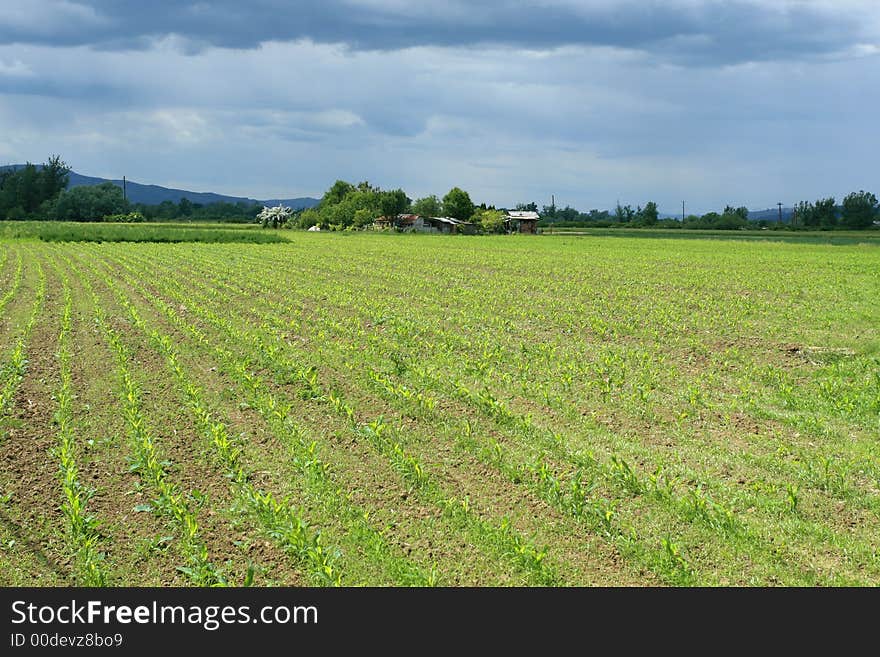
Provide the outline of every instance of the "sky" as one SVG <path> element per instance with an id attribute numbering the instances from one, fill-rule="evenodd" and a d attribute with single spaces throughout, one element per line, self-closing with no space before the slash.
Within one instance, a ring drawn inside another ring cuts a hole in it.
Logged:
<path id="1" fill-rule="evenodd" d="M 0 0 L 0 164 L 42 162 L 55 153 L 81 174 L 256 198 L 319 197 L 338 179 L 404 189 L 411 198 L 444 194 L 455 185 L 467 190 L 474 201 L 508 208 L 525 201 L 589 210 L 656 201 L 662 213 L 701 212 L 742 205 L 754 210 L 864 190 L 880 193 L 880 0 L 455 0 L 191 1 L 181 0 Z"/>

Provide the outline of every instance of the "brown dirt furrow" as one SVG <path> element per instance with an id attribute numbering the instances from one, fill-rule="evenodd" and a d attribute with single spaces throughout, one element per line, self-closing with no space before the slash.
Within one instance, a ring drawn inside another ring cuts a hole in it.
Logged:
<path id="1" fill-rule="evenodd" d="M 466 539 L 450 541 L 452 530 L 439 508 L 422 504 L 384 457 L 376 453 L 367 440 L 356 437 L 345 423 L 323 406 L 299 399 L 296 388 L 274 385 L 270 373 L 260 371 L 269 387 L 281 402 L 293 404 L 292 415 L 310 437 L 325 445 L 319 458 L 330 465 L 338 483 L 348 494 L 351 503 L 369 512 L 372 525 L 381 530 L 387 542 L 403 555 L 417 556 L 427 570 L 435 562 L 443 575 L 443 583 L 471 585 L 502 585 L 515 583 L 508 566 L 499 564 L 496 558 L 469 544 Z M 246 459 L 258 468 L 254 485 L 288 495 L 304 509 L 305 514 L 326 529 L 325 535 L 332 544 L 334 535 L 348 530 L 339 524 L 340 519 L 326 516 L 301 486 L 301 476 L 291 461 L 291 455 L 277 435 L 254 427 L 265 428 L 265 421 L 255 412 L 237 407 L 241 399 L 233 381 L 223 374 L 215 361 L 189 346 L 190 338 L 159 318 L 163 331 L 172 336 L 182 351 L 181 360 L 199 383 L 225 401 L 224 413 L 235 418 L 245 418 L 242 431 L 255 439 L 246 444 Z M 157 311 L 141 304 L 146 303 L 138 293 L 132 291 L 132 297 L 153 322 L 157 320 Z M 180 307 L 183 315 L 210 335 L 217 332 Z M 174 302 L 145 280 L 152 294 L 169 302 Z M 415 546 L 428 546 L 427 550 L 415 550 Z M 242 424 L 233 421 L 233 431 Z M 475 572 L 480 574 L 480 580 L 473 579 Z"/>
<path id="2" fill-rule="evenodd" d="M 81 483 L 94 491 L 88 506 L 100 520 L 102 534 L 106 537 L 99 548 L 105 552 L 112 585 L 156 586 L 183 585 L 186 580 L 176 569 L 179 559 L 170 547 L 175 533 L 171 523 L 150 513 L 135 511 L 137 506 L 150 503 L 150 495 L 142 489 L 138 475 L 130 470 L 132 454 L 128 444 L 119 396 L 120 383 L 114 358 L 95 319 L 92 300 L 86 289 L 75 280 L 75 273 L 69 270 L 74 297 L 73 323 L 71 341 L 73 346 L 72 375 L 75 398 L 73 407 L 75 426 L 80 448 L 79 468 Z"/>
<path id="3" fill-rule="evenodd" d="M 47 272 L 47 291 L 41 313 L 27 343 L 27 369 L 14 397 L 5 428 L 5 436 L 0 446 L 0 489 L 8 499 L 0 511 L 0 519 L 4 532 L 13 537 L 27 563 L 36 568 L 31 573 L 11 572 L 11 581 L 30 574 L 34 584 L 72 583 L 73 566 L 64 533 L 65 522 L 60 511 L 60 486 L 57 474 L 58 463 L 50 453 L 56 442 L 56 426 L 54 420 L 56 405 L 53 395 L 59 383 L 59 369 L 56 357 L 61 285 Z"/>
<path id="4" fill-rule="evenodd" d="M 221 569 L 231 584 L 242 584 L 250 564 L 255 566 L 257 574 L 255 584 L 302 585 L 306 582 L 292 560 L 275 544 L 259 535 L 249 518 L 236 509 L 236 499 L 227 478 L 218 466 L 205 439 L 200 433 L 180 393 L 175 386 L 176 380 L 168 370 L 163 356 L 151 347 L 138 329 L 129 323 L 106 289 L 93 279 L 92 284 L 99 293 L 109 320 L 132 350 L 130 366 L 142 389 L 142 411 L 147 419 L 162 458 L 168 461 L 165 469 L 172 481 L 187 495 L 189 505 L 197 514 L 201 538 L 208 549 L 210 561 Z M 141 493 L 137 504 L 149 503 L 148 495 Z"/>

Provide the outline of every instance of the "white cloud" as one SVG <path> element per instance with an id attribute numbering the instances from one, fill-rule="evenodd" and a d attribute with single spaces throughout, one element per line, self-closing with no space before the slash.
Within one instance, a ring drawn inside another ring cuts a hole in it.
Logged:
<path id="1" fill-rule="evenodd" d="M 413 198 L 463 185 L 476 200 L 503 205 L 524 201 L 549 202 L 549 194 L 582 209 L 657 200 L 663 210 L 674 211 L 683 196 L 694 211 L 715 209 L 727 203 L 761 206 L 871 188 L 877 145 L 874 113 L 880 101 L 875 49 L 870 43 L 854 43 L 851 57 L 815 57 L 692 68 L 671 64 L 634 49 L 572 45 L 550 48 L 428 46 L 386 51 L 352 51 L 338 44 L 269 41 L 254 49 L 205 48 L 188 55 L 177 37 L 167 37 L 140 51 L 95 50 L 88 47 L 0 46 L 0 136 L 0 159 L 40 161 L 58 152 L 80 172 L 241 195 L 263 198 L 321 194 L 335 179 L 368 180 L 384 187 L 403 187 Z"/>
<path id="2" fill-rule="evenodd" d="M 15 78 L 29 77 L 33 76 L 33 71 L 19 59 L 13 59 L 8 62 L 0 58 L 0 76 L 17 77 Z"/>
<path id="3" fill-rule="evenodd" d="M 98 26 L 106 26 L 109 22 L 107 18 L 100 15 L 94 8 L 87 5 L 66 0 L 4 0 L 0 5 L 0 23 L 5 29 L 20 30 L 24 35 L 31 36 L 60 34 L 73 32 L 78 29 L 91 28 Z"/>

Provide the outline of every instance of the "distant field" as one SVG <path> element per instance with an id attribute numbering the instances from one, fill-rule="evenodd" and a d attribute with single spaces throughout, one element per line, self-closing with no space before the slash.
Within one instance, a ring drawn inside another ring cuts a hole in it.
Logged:
<path id="1" fill-rule="evenodd" d="M 755 230 L 710 230 L 623 228 L 576 228 L 544 227 L 541 232 L 545 236 L 572 236 L 576 235 L 653 238 L 668 239 L 709 239 L 751 241 L 776 241 L 792 243 L 831 244 L 839 245 L 870 244 L 880 245 L 880 230 L 846 231 L 817 231 Z"/>
<path id="2" fill-rule="evenodd" d="M 468 586 L 557 585 L 880 585 L 880 250 L 876 246 L 627 237 L 488 237 L 306 233 L 284 231 L 285 244 L 62 243 L 0 238 L 0 585 L 434 585 Z"/>
<path id="3" fill-rule="evenodd" d="M 31 222 L 0 222 L 0 239 L 24 239 L 33 238 L 49 242 L 159 242 L 163 243 L 184 242 L 225 243 L 231 242 L 276 243 L 286 241 L 276 232 L 261 230 L 258 225 L 214 224 L 145 223 L 98 223 L 35 221 Z"/>

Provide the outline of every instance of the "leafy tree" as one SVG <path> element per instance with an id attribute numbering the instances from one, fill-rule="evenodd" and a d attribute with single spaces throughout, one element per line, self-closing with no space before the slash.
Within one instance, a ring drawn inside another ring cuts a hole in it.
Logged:
<path id="1" fill-rule="evenodd" d="M 0 217 L 19 218 L 46 219 L 52 203 L 66 186 L 69 179 L 69 167 L 57 156 L 51 156 L 48 161 L 38 167 L 31 163 L 27 163 L 18 169 L 5 171 L 0 176 Z"/>
<path id="2" fill-rule="evenodd" d="M 714 221 L 710 227 L 714 229 L 725 230 L 734 230 L 746 227 L 748 223 L 747 219 L 743 217 L 739 209 L 732 209 L 732 212 L 725 211 L 718 219 Z"/>
<path id="3" fill-rule="evenodd" d="M 405 212 L 411 206 L 411 201 L 400 188 L 395 190 L 378 192 L 379 207 L 382 215 L 388 217 L 393 217 Z"/>
<path id="4" fill-rule="evenodd" d="M 21 206 L 17 206 L 7 211 L 6 218 L 11 221 L 23 221 L 27 219 L 27 214 Z"/>
<path id="5" fill-rule="evenodd" d="M 568 222 L 572 222 L 576 221 L 580 218 L 580 214 L 578 210 L 569 206 L 561 209 L 554 208 L 554 213 L 553 220 L 558 222 L 563 221 Z"/>
<path id="6" fill-rule="evenodd" d="M 40 172 L 41 197 L 45 200 L 55 199 L 61 192 L 65 190 L 69 182 L 70 167 L 57 155 L 49 156 L 48 161 L 42 165 Z"/>
<path id="7" fill-rule="evenodd" d="M 160 203 L 157 207 L 157 216 L 164 220 L 171 220 L 178 217 L 178 206 L 168 199 Z"/>
<path id="8" fill-rule="evenodd" d="M 469 194 L 457 187 L 453 187 L 443 198 L 443 213 L 447 216 L 458 219 L 462 221 L 466 221 L 471 217 L 474 212 L 474 205 L 471 200 Z"/>
<path id="9" fill-rule="evenodd" d="M 40 177 L 37 168 L 32 163 L 27 163 L 24 168 L 19 171 L 18 192 L 19 205 L 29 214 L 35 212 L 42 200 L 40 193 Z"/>
<path id="10" fill-rule="evenodd" d="M 703 229 L 726 230 L 733 230 L 744 228 L 748 225 L 747 219 L 743 218 L 743 211 L 746 208 L 735 208 L 727 206 L 724 213 L 720 214 L 716 212 L 709 212 L 700 217 L 693 215 L 688 216 L 681 227 L 687 229 Z"/>
<path id="11" fill-rule="evenodd" d="M 355 191 L 355 187 L 346 181 L 337 180 L 325 194 L 322 198 L 321 203 L 322 206 L 333 205 L 340 203 L 349 193 Z"/>
<path id="12" fill-rule="evenodd" d="M 310 225 L 319 225 L 333 229 L 343 229 L 367 225 L 382 214 L 382 200 L 385 193 L 365 181 L 355 186 L 343 181 L 337 181 L 324 196 L 316 210 L 320 216 L 320 220 Z M 396 190 L 389 193 L 385 201 L 388 205 L 386 209 L 395 209 L 405 200 L 404 211 L 409 202 L 402 190 Z M 314 221 L 310 214 L 307 220 Z"/>
<path id="13" fill-rule="evenodd" d="M 534 202 L 527 203 L 518 203 L 515 209 L 518 211 L 527 211 L 538 212 L 538 205 Z"/>
<path id="14" fill-rule="evenodd" d="M 724 210 L 724 214 L 737 216 L 744 221 L 748 221 L 749 212 L 747 208 L 743 206 L 739 207 L 735 207 L 727 205 Z"/>
<path id="15" fill-rule="evenodd" d="M 656 225 L 659 217 L 657 205 L 654 201 L 649 201 L 644 208 L 637 213 L 637 220 L 642 224 L 648 226 Z"/>
<path id="16" fill-rule="evenodd" d="M 98 185 L 90 186 L 81 186 L 70 189 L 61 194 L 55 204 L 53 213 L 54 219 L 72 221 L 102 221 L 105 216 L 124 214 L 128 213 L 130 207 L 124 198 L 121 188 L 110 182 L 105 182 Z"/>
<path id="17" fill-rule="evenodd" d="M 801 201 L 794 206 L 794 217 L 793 222 L 806 227 L 811 227 L 819 225 L 819 223 L 815 207 L 812 203 L 805 201 Z"/>
<path id="18" fill-rule="evenodd" d="M 313 226 L 321 224 L 322 218 L 320 212 L 312 207 L 303 211 L 299 216 L 297 222 L 297 227 L 307 229 Z"/>
<path id="19" fill-rule="evenodd" d="M 842 207 L 841 224 L 847 228 L 856 229 L 866 228 L 871 226 L 877 212 L 878 201 L 874 194 L 869 192 L 862 191 L 851 193 L 845 197 Z"/>
<path id="20" fill-rule="evenodd" d="M 373 223 L 376 217 L 375 212 L 367 208 L 360 208 L 354 211 L 353 222 L 349 225 L 354 228 L 362 228 Z"/>
<path id="21" fill-rule="evenodd" d="M 615 218 L 617 222 L 624 223 L 631 222 L 634 218 L 636 213 L 630 205 L 622 206 L 618 202 L 615 209 Z"/>
<path id="22" fill-rule="evenodd" d="M 557 209 L 554 203 L 550 205 L 545 205 L 539 214 L 542 221 L 551 222 L 557 222 Z"/>
<path id="23" fill-rule="evenodd" d="M 36 211 L 43 199 L 40 193 L 40 178 L 36 166 L 28 162 L 22 167 L 14 171 L 6 171 L 0 183 L 0 207 L 5 215 L 9 215 L 13 209 L 17 209 L 11 218 L 25 218 Z"/>
<path id="24" fill-rule="evenodd" d="M 412 213 L 422 216 L 440 216 L 442 209 L 441 203 L 436 195 L 429 195 L 429 196 L 416 200 L 412 206 Z"/>
<path id="25" fill-rule="evenodd" d="M 816 225 L 825 228 L 832 228 L 837 225 L 837 210 L 835 198 L 831 197 L 830 198 L 820 199 L 815 202 L 814 209 L 814 216 Z"/>
<path id="26" fill-rule="evenodd" d="M 177 209 L 179 216 L 186 217 L 190 217 L 193 212 L 193 203 L 187 198 L 184 197 L 179 200 Z"/>
<path id="27" fill-rule="evenodd" d="M 469 220 L 479 226 L 485 233 L 500 233 L 504 231 L 504 222 L 505 212 L 498 210 L 487 209 L 476 211 Z"/>

